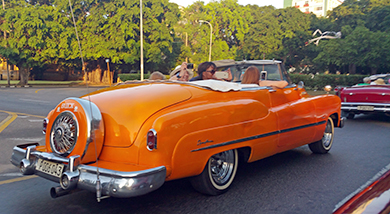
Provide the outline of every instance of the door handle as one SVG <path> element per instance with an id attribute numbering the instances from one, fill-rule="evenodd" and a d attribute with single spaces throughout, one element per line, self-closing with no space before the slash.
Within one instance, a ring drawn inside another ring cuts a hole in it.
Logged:
<path id="1" fill-rule="evenodd" d="M 269 89 L 269 91 L 270 93 L 275 92 L 277 91 L 274 89 Z"/>

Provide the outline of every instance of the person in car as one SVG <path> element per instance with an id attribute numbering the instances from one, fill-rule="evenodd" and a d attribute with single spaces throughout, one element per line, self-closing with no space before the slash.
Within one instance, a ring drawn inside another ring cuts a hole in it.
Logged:
<path id="1" fill-rule="evenodd" d="M 150 75 L 149 80 L 165 80 L 166 78 L 162 73 L 158 71 L 155 71 Z"/>
<path id="2" fill-rule="evenodd" d="M 252 67 L 248 67 L 242 76 L 241 84 L 259 84 L 260 77 L 260 73 L 258 69 L 254 66 L 250 66 Z"/>
<path id="3" fill-rule="evenodd" d="M 193 75 L 193 73 L 192 69 L 187 69 L 187 62 L 183 62 L 180 67 L 180 70 L 174 69 L 174 71 L 172 71 L 170 75 L 170 79 L 169 80 L 185 81 L 189 81 L 189 79 L 191 79 Z"/>
<path id="4" fill-rule="evenodd" d="M 257 84 L 260 86 L 269 86 L 279 88 L 283 88 L 287 86 L 288 84 L 288 82 L 283 80 L 278 81 L 264 80 L 260 80 L 260 72 L 256 66 L 251 66 L 247 68 L 243 75 L 241 83 L 244 84 Z"/>
<path id="5" fill-rule="evenodd" d="M 231 81 L 232 79 L 232 75 L 229 67 L 229 69 L 225 71 L 223 71 L 228 73 L 228 77 L 225 79 L 221 79 L 215 76 L 216 70 L 216 65 L 212 62 L 202 62 L 198 67 L 198 76 L 197 76 L 189 80 L 191 81 L 204 80 L 213 79 L 218 80 Z"/>

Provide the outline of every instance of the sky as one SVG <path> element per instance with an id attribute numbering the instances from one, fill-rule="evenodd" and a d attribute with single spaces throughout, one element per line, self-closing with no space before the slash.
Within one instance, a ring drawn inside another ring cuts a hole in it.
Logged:
<path id="1" fill-rule="evenodd" d="M 283 8 L 283 0 L 238 0 L 238 4 L 243 5 L 251 4 L 255 4 L 259 6 L 264 6 L 271 5 L 278 9 L 281 8 Z M 186 7 L 196 1 L 198 0 L 168 0 L 171 2 L 177 3 L 178 5 Z M 209 0 L 200 0 L 202 1 L 206 4 L 211 1 Z"/>

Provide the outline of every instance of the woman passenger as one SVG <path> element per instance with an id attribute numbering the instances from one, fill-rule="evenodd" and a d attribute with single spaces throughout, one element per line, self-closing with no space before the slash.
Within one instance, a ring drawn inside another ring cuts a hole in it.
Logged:
<path id="1" fill-rule="evenodd" d="M 244 84 L 259 84 L 260 77 L 260 73 L 256 66 L 251 66 L 247 68 L 243 75 L 241 83 Z"/>
<path id="2" fill-rule="evenodd" d="M 204 80 L 213 79 L 220 80 L 231 81 L 232 79 L 232 75 L 230 69 L 230 68 L 226 71 L 224 71 L 228 73 L 228 78 L 226 79 L 220 79 L 216 77 L 215 78 L 216 66 L 213 62 L 202 62 L 198 67 L 198 76 L 197 76 L 189 80 L 191 81 Z"/>
<path id="3" fill-rule="evenodd" d="M 260 80 L 260 72 L 256 66 L 251 66 L 247 68 L 248 69 L 244 72 L 243 77 L 241 83 L 244 84 L 259 84 L 259 86 L 269 86 L 279 88 L 283 88 L 287 86 L 288 84 L 288 82 L 283 80 L 278 81 L 264 80 Z"/>

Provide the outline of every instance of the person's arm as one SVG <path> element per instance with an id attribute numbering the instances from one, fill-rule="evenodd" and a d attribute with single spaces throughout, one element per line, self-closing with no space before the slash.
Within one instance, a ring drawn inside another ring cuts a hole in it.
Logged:
<path id="1" fill-rule="evenodd" d="M 181 66 L 181 68 L 180 72 L 179 72 L 175 75 L 170 78 L 170 80 L 184 81 L 188 81 L 189 73 L 188 75 L 187 67 L 187 63 L 185 62 L 183 62 Z"/>
<path id="2" fill-rule="evenodd" d="M 261 86 L 269 86 L 279 88 L 283 88 L 287 86 L 288 84 L 288 82 L 283 80 L 279 81 L 262 80 L 259 81 L 259 82 L 260 87 Z"/>

